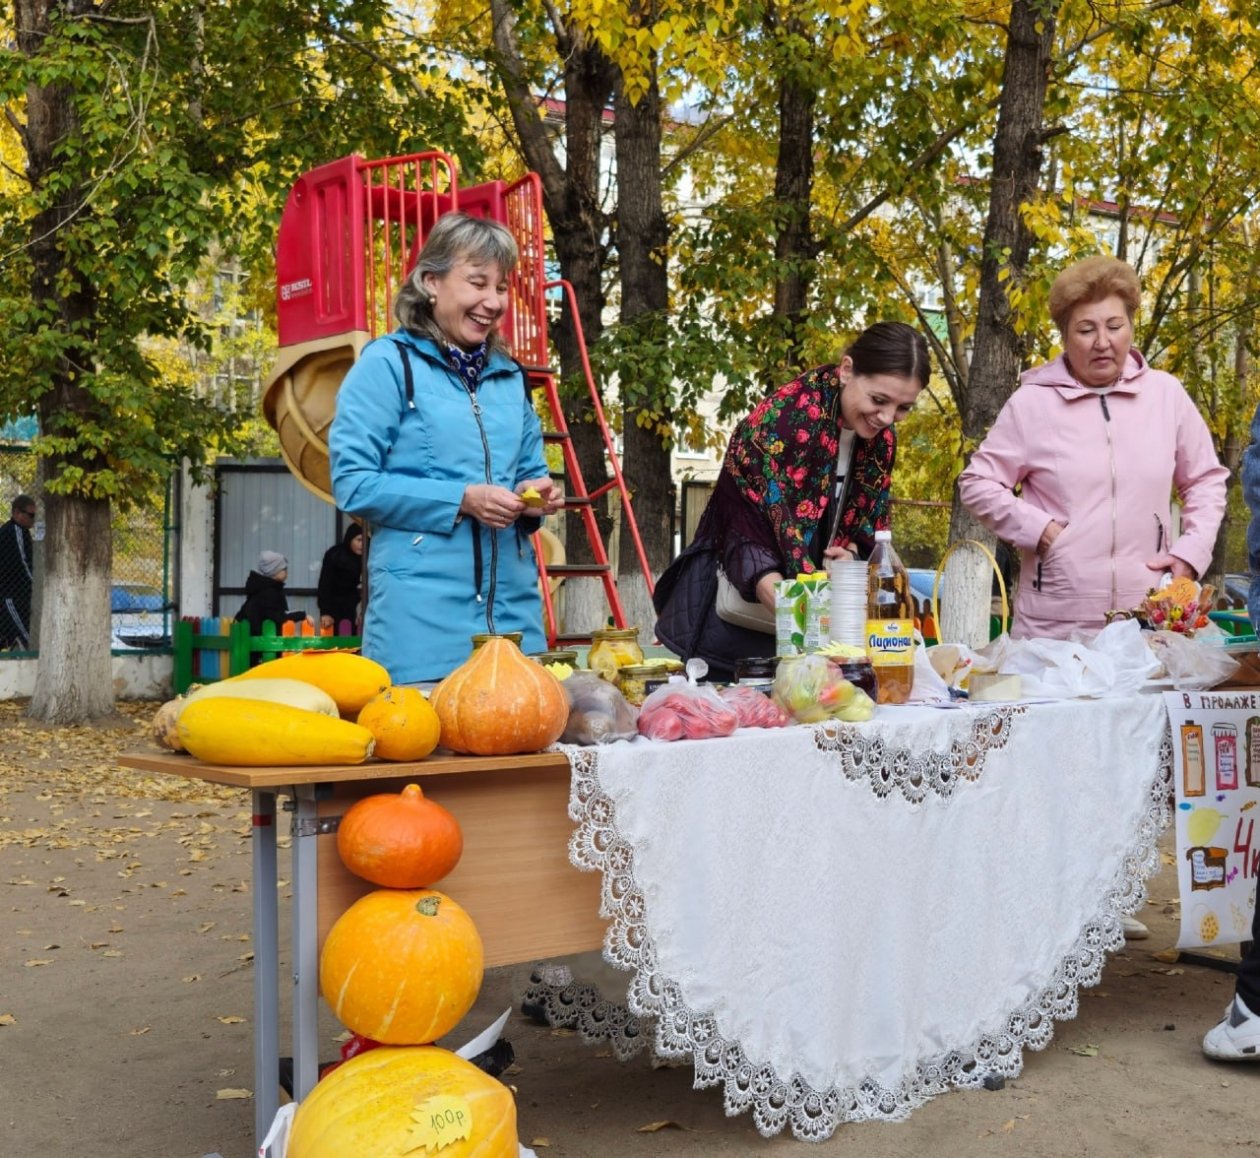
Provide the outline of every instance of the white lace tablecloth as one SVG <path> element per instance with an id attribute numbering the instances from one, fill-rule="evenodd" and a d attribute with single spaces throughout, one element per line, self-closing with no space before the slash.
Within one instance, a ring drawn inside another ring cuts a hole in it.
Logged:
<path id="1" fill-rule="evenodd" d="M 1055 1019 L 1075 1016 L 1078 986 L 1098 982 L 1105 953 L 1123 945 L 1119 916 L 1134 912 L 1144 900 L 1144 881 L 1157 867 L 1156 837 L 1167 823 L 1171 747 L 1161 697 L 1140 696 L 1031 705 L 883 709 L 866 725 L 741 731 L 728 739 L 564 748 L 573 767 L 571 860 L 603 874 L 603 911 L 611 921 L 604 957 L 630 972 L 626 1010 L 582 988 L 538 993 L 554 1019 L 611 1042 L 624 1057 L 651 1033 L 659 1055 L 694 1060 L 696 1086 L 722 1085 L 728 1114 L 752 1109 L 758 1130 L 820 1141 L 846 1120 L 899 1119 L 937 1093 L 1020 1072 L 1024 1047 L 1045 1047 Z"/>

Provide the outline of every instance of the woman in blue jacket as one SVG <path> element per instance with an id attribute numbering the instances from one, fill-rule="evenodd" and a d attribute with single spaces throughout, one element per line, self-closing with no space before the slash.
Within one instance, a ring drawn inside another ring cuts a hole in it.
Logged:
<path id="1" fill-rule="evenodd" d="M 540 426 L 520 366 L 506 354 L 497 330 L 508 303 L 508 277 L 519 256 L 512 234 L 501 224 L 453 212 L 438 219 L 394 305 L 400 328 L 366 347 L 340 387 L 329 439 L 333 494 L 339 508 L 363 519 L 371 528 L 362 652 L 385 666 L 395 684 L 440 680 L 467 658 L 473 634 L 521 631 L 526 652 L 545 647 L 535 558 L 530 538 L 541 516 L 560 509 L 564 496 L 548 475 Z M 541 505 L 529 506 L 520 494 L 532 486 L 541 496 Z"/>

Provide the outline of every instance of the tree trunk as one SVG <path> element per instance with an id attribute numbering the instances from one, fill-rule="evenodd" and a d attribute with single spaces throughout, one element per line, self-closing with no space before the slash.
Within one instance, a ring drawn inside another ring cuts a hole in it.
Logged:
<path id="1" fill-rule="evenodd" d="M 600 153 L 604 130 L 604 110 L 613 93 L 617 71 L 595 43 L 565 24 L 554 27 L 558 55 L 564 62 L 564 165 L 554 149 L 552 132 L 539 116 L 538 101 L 530 87 L 516 33 L 516 15 L 508 0 L 492 0 L 493 35 L 502 81 L 526 164 L 540 176 L 544 203 L 561 275 L 573 288 L 581 331 L 589 347 L 602 335 L 606 300 L 602 277 L 607 254 L 607 216 L 600 206 Z M 573 449 L 588 490 L 596 490 L 607 481 L 605 451 L 586 384 L 575 323 L 566 299 L 559 323 L 551 331 L 559 356 L 565 418 L 571 430 Z M 604 597 L 598 580 L 569 579 L 565 591 L 566 630 L 585 631 L 603 622 Z M 589 562 L 593 557 L 579 513 L 569 512 L 565 525 L 566 558 L 571 562 Z M 608 543 L 613 523 L 606 503 L 600 502 L 595 509 L 604 543 Z"/>
<path id="2" fill-rule="evenodd" d="M 817 91 L 802 84 L 798 70 L 785 69 L 779 83 L 779 138 L 775 180 L 775 241 L 776 275 L 774 290 L 774 315 L 784 321 L 789 339 L 788 357 L 791 366 L 800 369 L 802 324 L 807 308 L 808 289 L 816 253 L 810 223 L 814 150 L 814 112 L 817 99 Z M 798 17 L 787 18 L 784 32 L 802 35 L 807 44 L 811 36 Z"/>
<path id="3" fill-rule="evenodd" d="M 110 617 L 108 593 L 112 562 L 110 502 L 44 492 L 46 534 L 43 555 L 47 571 L 41 578 L 40 655 L 29 715 L 50 723 L 77 723 L 112 715 L 114 704 L 108 637 L 99 627 Z M 37 401 L 42 434 L 56 437 L 68 415 L 91 414 L 93 400 L 76 384 L 76 361 L 91 359 L 96 301 L 89 279 L 79 274 L 61 246 L 61 230 L 74 216 L 87 211 L 83 187 L 69 181 L 56 149 L 78 129 L 71 90 L 61 85 L 32 85 L 26 92 L 26 123 L 23 141 L 27 155 L 27 176 L 36 192 L 46 189 L 53 178 L 64 182 L 57 199 L 47 202 L 31 221 L 32 298 L 37 310 L 57 317 L 64 334 L 71 335 L 52 389 Z M 54 13 L 93 6 L 15 0 L 18 50 L 30 57 L 39 56 Z M 54 457 L 46 465 L 46 477 L 54 483 L 83 463 Z M 80 288 L 63 291 L 65 284 Z"/>
<path id="4" fill-rule="evenodd" d="M 1044 109 L 1059 0 L 1013 0 L 1011 10 L 994 151 L 989 208 L 983 243 L 980 289 L 973 354 L 960 412 L 964 437 L 973 444 L 982 439 L 1018 382 L 1019 371 L 1027 354 L 1027 343 L 1017 332 L 1007 290 L 1024 282 L 1033 238 L 1021 218 L 1021 207 L 1035 195 L 1042 165 Z M 947 568 L 942 611 L 955 639 L 976 647 L 988 641 L 992 567 L 982 552 L 965 547 L 952 555 Z M 974 538 L 992 550 L 996 539 L 964 511 L 955 488 L 949 541 Z"/>
<path id="5" fill-rule="evenodd" d="M 669 305 L 668 268 L 668 226 L 662 202 L 660 96 L 654 68 L 649 90 L 632 104 L 619 84 L 614 119 L 618 185 L 618 248 L 620 260 L 620 320 L 624 326 L 644 322 L 662 332 Z M 653 576 L 661 573 L 671 556 L 674 491 L 670 467 L 670 444 L 662 437 L 672 420 L 671 382 L 620 382 L 623 411 L 623 470 L 632 498 L 632 510 Z M 618 563 L 619 587 L 628 622 L 646 629 L 644 639 L 653 637 L 655 618 L 638 554 L 623 510 Z"/>

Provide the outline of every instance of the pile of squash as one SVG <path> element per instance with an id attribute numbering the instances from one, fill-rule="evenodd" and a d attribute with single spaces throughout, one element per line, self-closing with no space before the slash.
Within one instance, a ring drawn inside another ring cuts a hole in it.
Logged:
<path id="1" fill-rule="evenodd" d="M 388 760 L 421 760 L 436 748 L 440 734 L 439 720 L 426 698 L 417 689 L 392 686 L 385 667 L 354 652 L 308 651 L 265 662 L 243 674 L 199 687 L 163 705 L 153 719 L 153 737 L 159 745 L 177 751 L 186 751 L 206 763 L 233 766 L 296 766 L 358 764 L 373 756 Z"/>
<path id="2" fill-rule="evenodd" d="M 356 653 L 330 650 L 297 652 L 259 665 L 246 672 L 196 689 L 161 706 L 153 719 L 152 734 L 159 746 L 188 753 L 209 764 L 264 767 L 358 764 L 372 758 L 395 761 L 422 761 L 439 745 L 460 754 L 495 756 L 539 752 L 559 738 L 568 722 L 569 704 L 562 684 L 549 670 L 527 658 L 511 639 L 492 636 L 427 696 L 414 688 L 393 686 L 385 667 Z"/>
<path id="3" fill-rule="evenodd" d="M 457 865 L 464 842 L 456 818 L 411 783 L 398 794 L 383 793 L 359 800 L 348 810 L 338 826 L 338 849 L 348 869 L 381 886 L 352 904 L 334 923 L 320 953 L 320 991 L 340 1020 L 353 1033 L 358 1052 L 325 1073 L 295 1113 L 287 1158 L 330 1158 L 439 1152 L 446 1158 L 517 1158 L 515 1099 L 507 1087 L 456 1054 L 430 1044 L 454 1028 L 476 1001 L 483 978 L 485 952 L 473 920 L 451 897 L 431 887 Z"/>

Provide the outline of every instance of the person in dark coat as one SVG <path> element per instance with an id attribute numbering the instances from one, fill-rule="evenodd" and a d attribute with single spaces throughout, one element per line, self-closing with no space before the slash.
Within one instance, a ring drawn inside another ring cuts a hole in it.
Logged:
<path id="1" fill-rule="evenodd" d="M 361 596 L 362 557 L 364 545 L 363 528 L 359 523 L 351 523 L 347 528 L 341 542 L 329 548 L 323 558 L 318 582 L 317 595 L 321 629 L 336 629 L 344 621 L 348 621 L 356 631 L 359 625 L 359 605 Z"/>
<path id="2" fill-rule="evenodd" d="M 777 582 L 825 567 L 828 560 L 869 556 L 876 530 L 888 528 L 890 489 L 896 446 L 894 424 L 907 415 L 930 374 L 927 345 L 922 335 L 904 323 L 878 322 L 862 332 L 837 364 L 815 368 L 774 391 L 738 424 L 730 439 L 719 478 L 692 541 L 664 573 L 655 588 L 656 634 L 661 643 L 684 659 L 698 657 L 707 661 L 711 679 L 729 681 L 738 658 L 773 656 L 776 636 L 722 620 L 715 609 L 719 566 L 743 600 L 773 610 Z M 847 488 L 835 487 L 846 431 L 852 431 Z M 845 491 L 841 510 L 832 509 L 839 489 Z"/>
<path id="3" fill-rule="evenodd" d="M 248 621 L 252 635 L 261 635 L 263 623 L 269 621 L 278 629 L 288 619 L 300 620 L 305 618 L 303 613 L 289 613 L 284 587 L 288 568 L 287 560 L 282 554 L 272 551 L 263 551 L 246 581 L 246 600 L 234 618 L 236 622 Z"/>
<path id="4" fill-rule="evenodd" d="M 25 650 L 30 648 L 30 626 L 33 585 L 33 546 L 31 528 L 34 524 L 37 510 L 35 500 L 28 495 L 21 494 L 12 499 L 10 519 L 0 526 L 0 650 L 14 647 Z"/>

